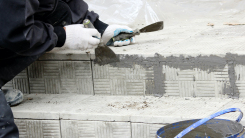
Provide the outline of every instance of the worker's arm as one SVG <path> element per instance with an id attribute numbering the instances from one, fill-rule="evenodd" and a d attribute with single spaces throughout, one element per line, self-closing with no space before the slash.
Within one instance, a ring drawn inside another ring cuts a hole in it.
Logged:
<path id="1" fill-rule="evenodd" d="M 89 11 L 88 8 L 88 4 L 82 0 L 62 0 L 67 3 L 71 10 L 72 19 L 72 23 L 75 24 L 82 24 L 84 19 L 89 19 L 96 29 L 103 35 L 104 32 L 108 26 L 109 25 L 99 20 L 99 15 L 93 11 Z"/>
<path id="2" fill-rule="evenodd" d="M 0 14 L 1 12 L 0 21 L 0 27 L 1 25 L 0 34 L 0 47 L 8 49 L 20 55 L 29 56 L 38 55 L 46 51 L 51 49 L 56 46 L 58 38 L 56 34 L 53 27 L 49 24 L 40 21 L 34 20 L 34 13 L 39 9 L 39 4 L 38 0 L 5 0 L 0 3 Z M 65 31 L 62 27 L 58 31 Z"/>

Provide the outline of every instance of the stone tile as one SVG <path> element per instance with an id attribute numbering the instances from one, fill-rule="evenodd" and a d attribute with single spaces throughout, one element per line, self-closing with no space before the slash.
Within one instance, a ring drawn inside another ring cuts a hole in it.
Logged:
<path id="1" fill-rule="evenodd" d="M 179 82 L 177 81 L 165 81 L 164 83 L 165 87 L 164 88 L 166 93 L 164 94 L 167 96 L 180 96 Z"/>
<path id="2" fill-rule="evenodd" d="M 38 59 L 41 60 L 56 60 L 60 61 L 65 60 L 77 60 L 81 61 L 84 60 L 88 60 L 88 62 L 91 58 L 91 54 L 88 54 L 91 53 L 92 51 L 90 52 L 90 50 L 84 51 L 79 50 L 75 50 L 60 48 L 55 48 L 51 51 L 46 53 Z"/>
<path id="3" fill-rule="evenodd" d="M 29 84 L 28 80 L 27 69 L 25 69 L 20 73 L 13 79 L 3 86 L 3 89 L 18 89 L 22 91 L 23 93 L 28 94 L 30 93 L 29 88 Z"/>
<path id="4" fill-rule="evenodd" d="M 195 85 L 194 87 L 195 82 L 193 81 L 179 81 L 179 86 L 180 96 L 183 97 L 193 97 L 195 94 L 195 89 L 194 91 Z"/>
<path id="5" fill-rule="evenodd" d="M 10 81 L 3 86 L 2 89 L 14 89 L 13 82 L 13 80 Z"/>
<path id="6" fill-rule="evenodd" d="M 109 138 L 131 138 L 131 130 L 130 123 L 128 122 L 112 122 L 92 121 L 85 121 L 67 120 L 61 120 L 61 127 L 62 137 L 65 138 Z"/>
<path id="7" fill-rule="evenodd" d="M 217 81 L 196 81 L 196 89 L 195 87 L 196 92 L 195 96 L 198 97 L 216 97 L 215 92 L 216 94 L 216 85 Z"/>
<path id="8" fill-rule="evenodd" d="M 154 94 L 155 89 L 155 85 L 153 84 L 155 84 L 154 80 L 150 79 L 146 80 L 145 81 L 145 95 L 149 96 Z"/>
<path id="9" fill-rule="evenodd" d="M 59 120 L 25 120 L 15 119 L 15 122 L 19 130 L 19 132 L 20 138 L 61 138 L 60 127 L 60 125 Z"/>
<path id="10" fill-rule="evenodd" d="M 143 80 L 128 80 L 126 81 L 127 95 L 140 95 L 144 96 L 145 94 L 145 81 Z"/>
<path id="11" fill-rule="evenodd" d="M 156 134 L 157 130 L 164 126 L 163 124 L 153 124 L 137 123 L 131 123 L 132 129 L 132 138 L 155 138 L 156 136 Z"/>
<path id="12" fill-rule="evenodd" d="M 143 68 L 139 65 L 135 65 L 133 68 L 113 67 L 109 65 L 100 66 L 96 64 L 93 64 L 93 70 L 94 86 L 95 94 L 104 95 L 145 95 L 146 87 L 146 82 L 147 75 L 148 73 L 148 77 L 150 71 Z M 149 90 L 147 91 L 150 91 L 153 89 L 149 86 Z M 147 83 L 149 85 L 151 83 Z"/>
<path id="13" fill-rule="evenodd" d="M 240 99 L 241 98 L 245 98 L 245 81 L 236 81 L 236 84 L 237 88 L 236 90 L 239 94 Z"/>
<path id="14" fill-rule="evenodd" d="M 93 84 L 92 79 L 91 62 L 89 61 L 37 61 L 28 67 L 29 78 L 30 88 L 31 93 L 57 94 L 69 93 L 73 93 L 86 94 L 93 95 Z"/>
<path id="15" fill-rule="evenodd" d="M 236 79 L 238 81 L 245 81 L 245 66 L 243 65 L 239 65 L 239 64 L 235 66 L 235 75 L 237 76 Z"/>

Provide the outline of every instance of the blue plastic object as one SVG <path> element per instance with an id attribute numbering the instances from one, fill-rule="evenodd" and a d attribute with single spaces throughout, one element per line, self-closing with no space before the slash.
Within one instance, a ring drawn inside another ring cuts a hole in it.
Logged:
<path id="1" fill-rule="evenodd" d="M 213 114 L 206 118 L 198 120 L 192 120 L 184 121 L 176 123 L 166 126 L 162 128 L 157 131 L 157 138 L 177 138 L 181 138 L 187 134 L 190 133 L 188 137 L 191 138 L 191 137 L 196 138 L 213 138 L 217 137 L 217 133 L 223 137 L 226 138 L 245 138 L 245 131 L 243 127 L 239 122 L 240 122 L 243 116 L 243 114 L 240 109 L 236 108 L 229 108 L 231 109 L 226 109 Z M 221 115 L 231 112 L 238 112 L 236 111 L 240 112 L 240 116 L 236 119 L 236 123 L 229 120 L 219 119 L 212 119 L 214 118 Z M 228 132 L 226 132 L 224 128 L 222 132 L 222 127 L 226 127 L 228 131 L 232 131 L 234 133 Z M 210 130 L 208 134 L 207 135 L 204 131 Z M 200 130 L 195 129 L 200 125 L 199 129 Z M 235 126 L 237 128 L 231 128 Z M 175 137 L 174 137 L 175 133 L 177 133 Z M 191 123 L 195 123 L 191 125 L 190 126 Z M 190 125 L 189 127 L 185 125 Z M 202 128 L 200 128 L 200 127 L 204 127 Z M 222 125 L 225 124 L 227 125 Z M 181 131 L 180 133 L 178 132 Z"/>

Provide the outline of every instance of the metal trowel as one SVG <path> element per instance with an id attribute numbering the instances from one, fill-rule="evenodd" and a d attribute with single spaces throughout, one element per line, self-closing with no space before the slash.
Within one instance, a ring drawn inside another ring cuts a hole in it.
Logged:
<path id="1" fill-rule="evenodd" d="M 163 21 L 159 21 L 159 22 L 154 23 L 143 28 L 139 30 L 139 29 L 134 30 L 133 33 L 121 33 L 118 35 L 112 38 L 112 40 L 113 42 L 123 40 L 130 39 L 130 38 L 135 36 L 136 35 L 140 35 L 140 33 L 144 33 L 158 31 L 163 29 L 164 28 L 164 24 Z"/>
<path id="2" fill-rule="evenodd" d="M 101 65 L 104 65 L 110 63 L 117 62 L 121 61 L 119 59 L 113 51 L 107 46 L 103 44 L 102 39 L 101 41 L 97 48 L 95 48 L 95 53 L 96 59 L 95 57 L 95 62 Z M 136 35 L 140 35 L 140 33 L 144 33 L 158 31 L 163 29 L 164 27 L 163 21 L 160 21 L 147 26 L 139 30 L 139 29 L 134 30 L 133 33 L 121 33 L 118 35 L 112 38 L 108 43 L 112 43 L 112 42 L 125 40 L 135 36 Z M 93 24 L 87 19 L 85 19 L 83 23 L 85 28 L 94 28 Z"/>
<path id="3" fill-rule="evenodd" d="M 100 65 L 104 65 L 109 63 L 118 62 L 119 62 L 119 57 L 117 57 L 115 53 L 107 46 L 103 43 L 102 39 L 100 39 L 100 43 L 99 43 L 98 47 L 95 48 L 95 63 L 98 63 Z M 89 21 L 91 20 L 85 19 L 83 22 L 84 27 L 87 28 L 94 28 L 93 24 Z"/>

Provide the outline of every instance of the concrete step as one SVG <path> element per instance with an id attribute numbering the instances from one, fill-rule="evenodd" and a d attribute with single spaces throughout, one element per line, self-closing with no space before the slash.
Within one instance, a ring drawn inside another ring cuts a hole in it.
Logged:
<path id="1" fill-rule="evenodd" d="M 185 24 L 166 27 L 163 31 L 156 32 L 138 35 L 136 44 L 122 47 L 111 47 L 120 58 L 120 62 L 101 66 L 93 62 L 95 52 L 91 50 L 84 51 L 74 50 L 56 49 L 44 55 L 5 86 L 5 88 L 17 88 L 28 94 L 60 94 L 69 93 L 91 95 L 150 95 L 161 96 L 165 95 L 169 96 L 186 97 L 232 97 L 236 98 L 241 97 L 245 97 L 245 79 L 244 74 L 245 62 L 244 34 L 245 26 L 229 26 L 221 24 L 216 24 L 213 27 L 209 26 L 204 21 L 197 26 L 192 24 Z"/>
<path id="2" fill-rule="evenodd" d="M 232 99 L 210 98 L 191 98 L 169 97 L 163 97 L 161 98 L 150 96 L 88 96 L 77 94 L 62 94 L 58 95 L 52 94 L 32 94 L 26 95 L 23 103 L 12 108 L 16 121 L 15 121 L 19 129 L 21 138 L 33 137 L 37 138 L 41 138 L 45 137 L 50 138 L 95 138 L 99 137 L 104 138 L 112 138 L 116 137 L 121 138 L 154 138 L 157 130 L 167 124 L 190 119 L 198 119 L 206 117 L 218 111 L 229 108 L 239 108 L 243 111 L 245 111 L 245 99 Z M 218 117 L 220 118 L 232 120 L 236 120 L 239 114 L 238 112 L 234 112 Z M 240 122 L 245 125 L 244 119 Z"/>

